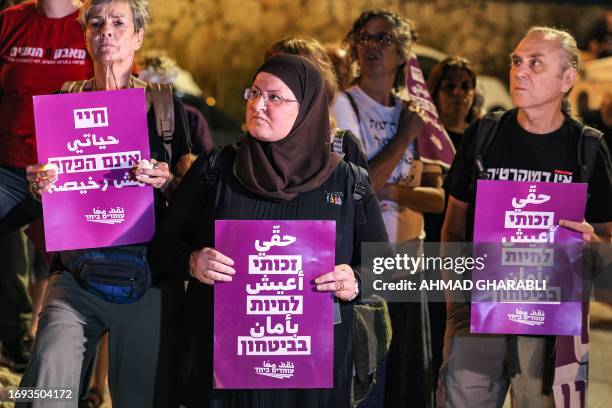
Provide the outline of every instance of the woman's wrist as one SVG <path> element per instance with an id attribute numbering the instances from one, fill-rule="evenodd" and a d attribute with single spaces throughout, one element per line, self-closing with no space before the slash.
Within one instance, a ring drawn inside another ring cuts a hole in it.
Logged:
<path id="1" fill-rule="evenodd" d="M 354 282 L 355 291 L 354 295 L 349 299 L 347 300 L 350 302 L 354 300 L 359 296 L 360 292 L 359 280 L 356 277 L 355 280 L 355 284 Z"/>
<path id="2" fill-rule="evenodd" d="M 33 187 L 33 183 L 28 183 L 28 190 L 32 198 L 38 202 L 42 202 L 42 196 L 39 194 L 41 193 L 36 192 Z"/>
<path id="3" fill-rule="evenodd" d="M 190 254 L 188 265 L 188 275 L 195 278 L 196 269 L 197 265 L 197 257 L 199 252 L 200 251 L 196 250 Z"/>
<path id="4" fill-rule="evenodd" d="M 170 171 L 168 179 L 166 181 L 160 188 L 161 191 L 164 192 L 170 188 L 174 183 L 175 185 L 175 177 Z"/>
<path id="5" fill-rule="evenodd" d="M 160 188 L 160 190 L 165 197 L 168 202 L 171 198 L 178 185 L 178 182 L 175 176 L 170 172 L 169 177 L 165 183 Z"/>

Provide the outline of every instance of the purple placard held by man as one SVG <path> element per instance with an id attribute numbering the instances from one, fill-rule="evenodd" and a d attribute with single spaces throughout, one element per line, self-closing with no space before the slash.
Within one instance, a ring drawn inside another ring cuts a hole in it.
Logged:
<path id="1" fill-rule="evenodd" d="M 335 258 L 335 221 L 232 221 L 218 220 L 215 224 L 215 248 L 234 260 L 236 273 L 230 283 L 215 283 L 214 292 L 214 387 L 221 389 L 333 388 L 333 341 L 334 307 L 332 294 L 315 291 L 312 281 L 320 275 L 333 270 Z"/>
<path id="2" fill-rule="evenodd" d="M 34 96 L 34 110 L 39 161 L 57 170 L 58 178 L 48 193 L 43 194 L 43 210 L 47 251 L 54 251 L 112 246 L 148 242 L 155 231 L 152 187 L 131 180 L 130 169 L 140 160 L 150 158 L 144 89 L 128 89 L 123 90 L 40 96 Z"/>
<path id="3" fill-rule="evenodd" d="M 485 269 L 474 269 L 472 277 L 474 288 L 472 293 L 471 332 L 479 333 L 558 335 L 580 335 L 582 327 L 581 299 L 582 291 L 581 262 L 582 238 L 581 234 L 558 225 L 560 219 L 580 221 L 584 218 L 587 185 L 576 183 L 558 183 L 479 180 L 477 186 L 476 209 L 474 228 L 474 243 L 476 256 L 487 256 Z"/>
<path id="4" fill-rule="evenodd" d="M 419 154 L 422 162 L 436 164 L 449 169 L 455 154 L 455 149 L 452 142 L 441 123 L 439 117 L 437 110 L 429 93 L 426 82 L 417 59 L 413 54 L 406 67 L 406 76 L 405 74 L 406 88 L 411 100 L 415 101 L 416 104 L 425 111 L 428 120 L 423 127 L 417 139 Z"/>

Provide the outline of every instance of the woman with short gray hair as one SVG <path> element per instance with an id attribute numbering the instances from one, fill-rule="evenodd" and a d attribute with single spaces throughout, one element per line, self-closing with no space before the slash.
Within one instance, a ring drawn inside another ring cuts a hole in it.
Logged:
<path id="1" fill-rule="evenodd" d="M 131 11 L 134 25 L 136 31 L 146 30 L 150 19 L 149 4 L 148 0 L 123 0 L 129 7 Z M 115 2 L 115 0 L 84 0 L 79 16 L 79 22 L 85 31 L 87 28 L 87 24 L 99 7 Z"/>
<path id="2" fill-rule="evenodd" d="M 155 393 L 160 389 L 167 391 L 168 387 L 159 387 L 161 378 L 170 383 L 170 391 L 175 381 L 172 368 L 160 367 L 168 362 L 166 348 L 173 345 L 172 338 L 161 341 L 163 329 L 162 313 L 172 321 L 178 310 L 169 308 L 179 304 L 177 297 L 182 296 L 183 284 L 179 281 L 161 281 L 161 277 L 153 272 L 149 260 L 147 242 L 130 245 L 63 251 L 55 259 L 31 359 L 20 386 L 41 389 L 51 388 L 69 390 L 68 406 L 76 406 L 86 387 L 86 377 L 98 343 L 105 333 L 109 334 L 109 386 L 113 405 L 119 407 L 151 407 L 155 402 L 169 407 L 171 396 Z M 142 45 L 146 25 L 149 19 L 148 2 L 144 0 L 85 0 L 80 16 L 88 51 L 94 64 L 94 77 L 89 80 L 65 83 L 61 92 L 83 92 L 143 87 L 150 96 L 147 117 L 151 163 L 141 162 L 132 175 L 137 181 L 154 187 L 156 225 L 160 224 L 175 184 L 175 178 L 171 171 L 191 149 L 183 106 L 177 97 L 167 93 L 158 94 L 167 110 L 163 116 L 173 113 L 174 127 L 170 143 L 160 137 L 156 115 L 158 109 L 152 89 L 147 83 L 131 76 L 135 53 Z M 56 178 L 55 171 L 40 164 L 27 166 L 27 174 L 32 193 L 39 196 L 47 193 Z M 34 408 L 45 404 L 45 399 L 33 401 Z"/>

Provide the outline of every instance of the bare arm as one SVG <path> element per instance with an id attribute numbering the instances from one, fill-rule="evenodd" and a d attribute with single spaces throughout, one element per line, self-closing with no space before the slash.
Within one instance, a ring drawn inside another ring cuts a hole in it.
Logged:
<path id="1" fill-rule="evenodd" d="M 441 238 L 441 242 L 464 242 L 466 238 L 465 233 L 468 204 L 467 202 L 460 201 L 451 195 L 449 198 L 446 215 L 442 229 Z"/>
<path id="2" fill-rule="evenodd" d="M 594 233 L 596 242 L 605 243 L 609 244 L 612 243 L 612 222 L 605 223 L 593 223 L 592 225 L 594 229 Z"/>
<path id="3" fill-rule="evenodd" d="M 442 173 L 423 173 L 421 187 L 410 187 L 394 184 L 387 184 L 378 192 L 381 199 L 385 198 L 395 202 L 402 206 L 407 207 L 417 212 L 442 213 L 444 209 L 445 199 L 445 194 L 442 188 Z"/>
<path id="4" fill-rule="evenodd" d="M 384 146 L 380 152 L 369 161 L 369 165 L 372 178 L 372 185 L 376 193 L 384 187 L 387 181 L 411 142 L 418 136 L 424 123 L 422 116 L 423 112 L 413 103 L 409 105 L 407 103 L 402 110 L 399 121 L 397 132 L 387 145 Z"/>
<path id="5" fill-rule="evenodd" d="M 565 220 L 560 220 L 559 225 L 573 230 L 583 234 L 583 239 L 585 242 L 596 243 L 604 243 L 608 244 L 612 243 L 612 222 L 602 223 L 596 223 L 590 224 L 585 221 L 580 222 Z"/>

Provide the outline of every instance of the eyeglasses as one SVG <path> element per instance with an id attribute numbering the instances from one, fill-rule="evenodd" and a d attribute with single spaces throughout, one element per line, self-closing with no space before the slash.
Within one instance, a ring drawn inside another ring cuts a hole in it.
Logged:
<path id="1" fill-rule="evenodd" d="M 300 102 L 296 100 L 287 99 L 280 95 L 275 93 L 267 93 L 255 88 L 246 88 L 243 96 L 246 101 L 254 102 L 261 97 L 263 98 L 265 104 L 268 105 L 278 106 L 284 103 L 295 102 Z"/>
<path id="2" fill-rule="evenodd" d="M 440 90 L 445 92 L 448 93 L 453 93 L 456 88 L 460 88 L 464 93 L 466 93 L 474 89 L 473 84 L 469 81 L 464 81 L 460 83 L 456 83 L 452 81 L 443 81 L 440 86 Z"/>
<path id="3" fill-rule="evenodd" d="M 354 40 L 359 44 L 365 47 L 369 45 L 371 41 L 374 41 L 374 44 L 384 47 L 388 46 L 392 44 L 396 41 L 395 36 L 389 33 L 384 32 L 372 35 L 371 35 L 366 32 L 362 32 L 355 35 Z"/>

